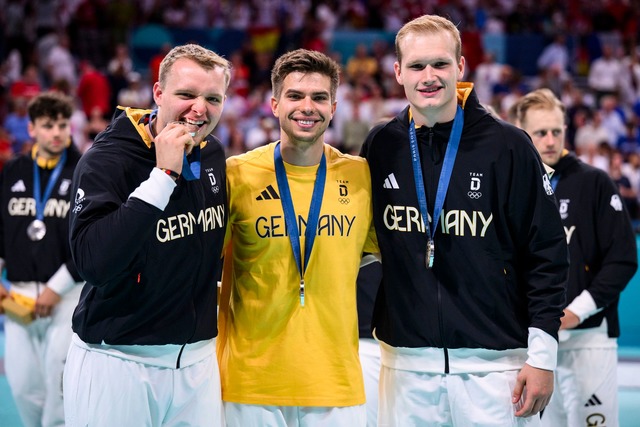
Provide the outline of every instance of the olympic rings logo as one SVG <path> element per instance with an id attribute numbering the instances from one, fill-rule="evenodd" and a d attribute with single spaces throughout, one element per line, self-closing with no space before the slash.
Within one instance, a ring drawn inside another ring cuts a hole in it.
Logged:
<path id="1" fill-rule="evenodd" d="M 338 199 L 341 204 L 345 205 L 350 203 L 350 199 L 348 198 L 340 198 Z"/>
<path id="2" fill-rule="evenodd" d="M 480 192 L 469 191 L 467 194 L 468 194 L 468 198 L 469 197 L 472 199 L 479 199 L 482 195 L 482 193 Z"/>

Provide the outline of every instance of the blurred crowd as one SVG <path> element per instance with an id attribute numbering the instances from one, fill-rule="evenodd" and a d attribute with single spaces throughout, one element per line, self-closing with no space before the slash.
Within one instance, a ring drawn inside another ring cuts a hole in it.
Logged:
<path id="1" fill-rule="evenodd" d="M 273 51 L 256 51 L 249 42 L 229 56 L 234 68 L 223 117 L 215 132 L 231 156 L 280 138 L 270 105 L 270 72 L 274 59 L 285 51 L 301 47 L 323 51 L 343 65 L 337 112 L 324 140 L 347 152 L 357 153 L 369 129 L 382 119 L 398 114 L 407 104 L 394 75 L 394 44 L 382 41 L 358 45 L 353 55 L 346 58 L 331 50 L 334 33 L 339 30 L 380 30 L 393 33 L 405 22 L 428 12 L 450 17 L 460 28 L 467 65 L 465 80 L 474 82 L 480 100 L 507 121 L 514 101 L 531 90 L 547 86 L 566 104 L 568 129 L 567 148 L 576 152 L 584 161 L 606 170 L 618 185 L 634 219 L 640 219 L 640 1 L 634 0 L 178 0 L 0 0 L 0 25 L 4 32 L 0 46 L 0 165 L 16 153 L 30 149 L 26 105 L 31 97 L 43 90 L 58 90 L 73 96 L 78 106 L 72 118 L 73 139 L 83 152 L 90 146 L 95 136 L 107 126 L 116 105 L 153 108 L 152 85 L 156 81 L 159 64 L 169 46 L 162 47 L 143 69 L 137 69 L 129 49 L 131 33 L 144 24 L 158 24 L 171 28 L 230 28 L 255 33 L 267 29 L 279 35 Z M 490 34 L 515 35 L 542 34 L 547 42 L 536 61 L 537 73 L 527 76 L 515 66 L 498 60 L 499 54 L 483 47 L 483 36 Z"/>

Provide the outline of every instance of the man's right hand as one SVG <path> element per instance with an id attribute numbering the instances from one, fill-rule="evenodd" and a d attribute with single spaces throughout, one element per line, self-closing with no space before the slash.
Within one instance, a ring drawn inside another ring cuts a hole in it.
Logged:
<path id="1" fill-rule="evenodd" d="M 157 135 L 154 140 L 156 151 L 156 157 L 157 167 L 171 170 L 180 173 L 182 169 L 185 150 L 188 154 L 192 149 L 195 143 L 192 136 L 189 132 L 188 127 L 178 121 L 168 123 Z"/>

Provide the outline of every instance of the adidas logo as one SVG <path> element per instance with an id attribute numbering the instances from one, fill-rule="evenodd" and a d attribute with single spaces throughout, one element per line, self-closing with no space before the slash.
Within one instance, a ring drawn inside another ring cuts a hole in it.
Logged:
<path id="1" fill-rule="evenodd" d="M 270 185 L 266 187 L 266 189 L 261 192 L 260 195 L 255 198 L 259 201 L 264 200 L 275 200 L 280 199 L 279 195 L 273 187 L 274 186 Z"/>
<path id="2" fill-rule="evenodd" d="M 594 394 L 589 399 L 585 405 L 584 404 L 585 407 L 602 405 L 602 403 L 598 397 Z"/>
<path id="3" fill-rule="evenodd" d="M 383 188 L 388 189 L 399 189 L 399 186 L 393 173 L 390 173 L 384 182 Z"/>
<path id="4" fill-rule="evenodd" d="M 24 192 L 26 191 L 26 187 L 22 179 L 20 179 L 20 180 L 14 183 L 11 187 L 11 192 Z"/>

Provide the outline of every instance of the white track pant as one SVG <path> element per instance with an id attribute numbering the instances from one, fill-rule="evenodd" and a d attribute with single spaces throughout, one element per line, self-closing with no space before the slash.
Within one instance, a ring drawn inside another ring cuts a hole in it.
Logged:
<path id="1" fill-rule="evenodd" d="M 378 402 L 380 369 L 381 362 L 380 345 L 374 339 L 360 338 L 359 343 L 359 354 L 363 372 L 366 399 L 367 427 L 377 427 Z"/>
<path id="2" fill-rule="evenodd" d="M 595 426 L 618 427 L 619 423 L 618 410 L 617 369 L 617 348 L 596 348 L 594 349 L 585 349 L 563 350 L 558 353 L 558 365 L 555 377 L 554 392 L 551 399 L 542 416 L 542 426 L 547 427 L 565 426 L 570 427 Z"/>
<path id="3" fill-rule="evenodd" d="M 5 322 L 6 349 L 5 354 L 5 369 L 8 382 L 24 427 L 41 427 L 64 426 L 62 383 L 62 376 L 66 357 L 72 335 L 71 319 L 81 291 L 81 286 L 77 286 L 71 292 L 64 296 L 60 303 L 55 307 L 50 317 L 37 319 L 26 327 L 6 317 Z"/>
<path id="4" fill-rule="evenodd" d="M 386 427 L 517 427 L 540 427 L 540 419 L 538 415 L 525 418 L 516 417 L 511 398 L 518 371 L 493 372 L 482 374 L 456 374 L 444 375 L 392 369 L 383 365 L 381 369 L 379 411 L 379 427 Z"/>
<path id="5" fill-rule="evenodd" d="M 365 405 L 342 407 L 312 407 L 290 406 L 272 406 L 240 404 L 229 402 L 224 402 L 225 419 L 228 427 L 355 427 L 364 427 L 366 423 Z"/>
<path id="6" fill-rule="evenodd" d="M 174 427 L 199 426 L 219 427 L 223 426 L 219 367 L 214 353 L 199 362 L 179 369 L 151 366 L 84 348 L 72 343 L 69 348 L 68 359 L 64 374 L 65 417 L 67 427 L 129 427 Z"/>

